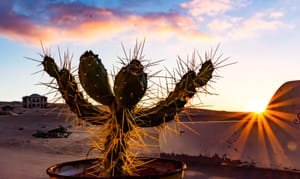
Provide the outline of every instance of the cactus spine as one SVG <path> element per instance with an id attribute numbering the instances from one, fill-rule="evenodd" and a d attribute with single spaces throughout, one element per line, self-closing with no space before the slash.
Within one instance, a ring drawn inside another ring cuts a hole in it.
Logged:
<path id="1" fill-rule="evenodd" d="M 59 70 L 53 59 L 49 56 L 45 56 L 43 62 L 44 69 L 51 77 L 55 78 L 60 92 L 65 101 L 73 112 L 81 119 L 97 125 L 104 125 L 107 134 L 101 158 L 99 159 L 101 176 L 112 176 L 135 175 L 130 155 L 128 151 L 128 142 L 132 136 L 132 132 L 138 127 L 154 127 L 174 119 L 174 116 L 180 112 L 188 101 L 191 98 L 197 93 L 197 88 L 205 86 L 212 77 L 215 67 L 211 59 L 206 59 L 198 73 L 193 70 L 187 71 L 177 83 L 173 91 L 169 93 L 166 99 L 158 102 L 154 107 L 150 108 L 136 110 L 136 105 L 145 94 L 147 87 L 147 75 L 144 71 L 144 67 L 136 54 L 117 74 L 115 78 L 113 87 L 110 86 L 106 70 L 100 59 L 91 51 L 87 51 L 80 57 L 79 72 L 79 78 L 82 86 L 87 94 L 96 101 L 104 105 L 108 106 L 108 108 L 99 108 L 88 102 L 80 91 L 74 77 L 67 68 L 63 68 Z"/>

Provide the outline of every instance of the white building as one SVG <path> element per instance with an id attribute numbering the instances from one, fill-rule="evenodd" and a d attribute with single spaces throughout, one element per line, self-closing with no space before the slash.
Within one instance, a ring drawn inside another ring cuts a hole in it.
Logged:
<path id="1" fill-rule="evenodd" d="M 23 99 L 23 107 L 28 108 L 45 108 L 47 105 L 47 97 L 39 95 L 40 94 L 33 94 L 29 96 L 24 96 Z"/>

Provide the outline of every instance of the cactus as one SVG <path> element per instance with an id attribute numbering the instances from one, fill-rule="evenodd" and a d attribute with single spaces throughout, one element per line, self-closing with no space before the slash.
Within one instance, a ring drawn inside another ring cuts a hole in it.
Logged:
<path id="1" fill-rule="evenodd" d="M 131 108 L 138 103 L 143 96 L 146 91 L 147 87 L 147 75 L 148 74 L 144 73 L 144 68 L 140 61 L 136 59 L 133 59 L 128 65 L 122 68 L 116 76 L 115 81 L 114 88 L 115 98 L 118 105 L 121 106 L 125 108 Z"/>
<path id="2" fill-rule="evenodd" d="M 90 51 L 86 51 L 80 58 L 79 72 L 79 76 L 80 80 L 82 86 L 85 90 L 90 96 L 91 97 L 104 105 L 111 105 L 112 102 L 114 97 L 113 96 L 110 85 L 108 80 L 108 76 L 105 68 L 100 59 L 98 59 L 98 56 L 92 53 L 94 52 Z"/>
<path id="3" fill-rule="evenodd" d="M 59 70 L 52 57 L 45 55 L 42 63 L 45 71 L 52 77 L 56 79 L 58 89 L 69 108 L 73 112 L 81 119 L 96 125 L 104 125 L 106 136 L 103 144 L 102 155 L 99 159 L 98 169 L 101 176 L 114 176 L 135 175 L 132 158 L 135 158 L 128 153 L 129 144 L 128 142 L 132 137 L 136 128 L 141 127 L 153 127 L 158 126 L 166 122 L 173 120 L 175 115 L 182 111 L 185 105 L 197 92 L 197 88 L 203 87 L 209 82 L 216 67 L 210 58 L 203 62 L 200 69 L 197 73 L 189 67 L 187 71 L 176 84 L 174 90 L 168 94 L 166 98 L 150 108 L 143 108 L 136 105 L 144 95 L 147 89 L 147 75 L 144 71 L 144 66 L 140 58 L 135 54 L 132 59 L 127 59 L 129 64 L 125 64 L 116 75 L 113 88 L 110 85 L 107 72 L 99 57 L 91 51 L 86 51 L 80 58 L 79 71 L 79 79 L 81 85 L 89 97 L 102 104 L 108 106 L 108 108 L 100 108 L 93 105 L 85 99 L 74 77 L 68 69 L 64 67 Z M 136 50 L 139 51 L 140 46 L 136 45 Z"/>

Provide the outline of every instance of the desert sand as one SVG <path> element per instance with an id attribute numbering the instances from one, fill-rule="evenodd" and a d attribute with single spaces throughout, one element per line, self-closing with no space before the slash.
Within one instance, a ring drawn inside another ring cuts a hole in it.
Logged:
<path id="1" fill-rule="evenodd" d="M 18 108 L 13 110 L 17 115 L 0 115 L 0 155 L 1 153 L 0 162 L 0 179 L 17 179 L 21 178 L 28 179 L 34 178 L 35 179 L 47 179 L 46 169 L 51 165 L 62 162 L 81 159 L 85 158 L 89 149 L 88 144 L 91 138 L 91 137 L 87 131 L 81 127 L 76 126 L 71 127 L 71 121 L 67 121 L 65 116 L 58 117 L 58 112 L 47 113 L 51 108 L 43 109 L 38 109 Z M 38 130 L 47 131 L 60 126 L 65 126 L 72 134 L 67 138 L 36 138 L 31 135 Z"/>
<path id="2" fill-rule="evenodd" d="M 95 150 L 89 151 L 91 147 L 90 143 L 92 139 L 91 131 L 99 130 L 102 126 L 93 126 L 86 123 L 83 125 L 76 125 L 74 122 L 74 115 L 69 116 L 69 113 L 61 113 L 61 108 L 53 111 L 54 105 L 47 108 L 23 108 L 20 102 L 0 102 L 0 110 L 2 112 L 0 116 L 0 179 L 44 179 L 49 178 L 45 170 L 52 165 L 64 162 L 96 157 L 100 154 Z M 32 135 L 39 131 L 46 132 L 53 129 L 59 128 L 61 126 L 65 128 L 72 134 L 65 138 L 37 138 Z M 159 157 L 159 144 L 154 144 L 150 149 L 140 153 L 141 156 L 150 156 Z M 7 113 L 2 111 L 1 110 L 5 106 L 9 106 L 13 107 L 13 110 Z"/>

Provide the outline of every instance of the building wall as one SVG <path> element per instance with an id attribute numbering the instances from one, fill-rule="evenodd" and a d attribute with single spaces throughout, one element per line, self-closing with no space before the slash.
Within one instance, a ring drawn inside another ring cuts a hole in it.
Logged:
<path id="1" fill-rule="evenodd" d="M 34 95 L 28 96 L 23 97 L 23 107 L 28 108 L 45 108 L 47 105 L 47 97 L 38 95 L 36 94 L 32 94 Z"/>

